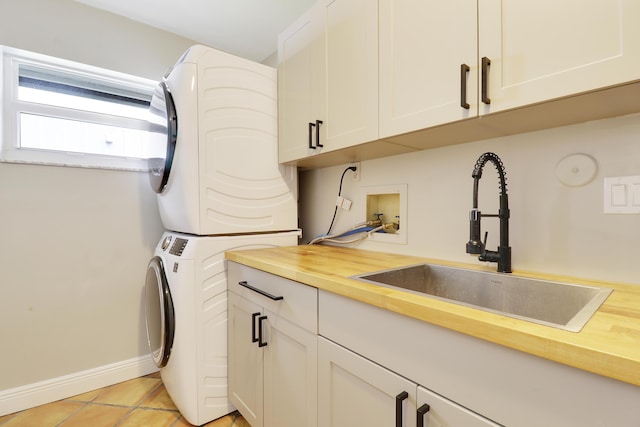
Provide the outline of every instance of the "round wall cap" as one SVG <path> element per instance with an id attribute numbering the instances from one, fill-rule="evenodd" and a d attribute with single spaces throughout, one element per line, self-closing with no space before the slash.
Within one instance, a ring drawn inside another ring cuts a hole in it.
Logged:
<path id="1" fill-rule="evenodd" d="M 592 156 L 582 153 L 575 153 L 567 156 L 560 160 L 556 167 L 556 176 L 561 183 L 567 186 L 574 187 L 578 187 L 586 185 L 594 179 L 597 173 L 597 162 Z"/>

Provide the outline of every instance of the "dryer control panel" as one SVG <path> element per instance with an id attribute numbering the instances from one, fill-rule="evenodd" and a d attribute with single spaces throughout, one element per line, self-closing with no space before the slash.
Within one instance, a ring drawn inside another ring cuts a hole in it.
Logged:
<path id="1" fill-rule="evenodd" d="M 178 256 L 181 256 L 189 240 L 181 238 L 176 238 L 169 252 L 170 254 Z"/>

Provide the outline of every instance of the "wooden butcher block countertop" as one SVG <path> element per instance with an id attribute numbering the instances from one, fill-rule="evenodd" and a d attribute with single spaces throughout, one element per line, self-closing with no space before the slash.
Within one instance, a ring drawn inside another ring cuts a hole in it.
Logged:
<path id="1" fill-rule="evenodd" d="M 517 276 L 613 288 L 613 292 L 580 332 L 576 333 L 512 318 L 400 290 L 369 284 L 348 278 L 349 276 L 424 262 L 487 271 L 495 271 L 495 265 L 481 266 L 440 261 L 417 257 L 321 245 L 296 246 L 264 249 L 231 251 L 226 253 L 227 259 L 324 290 L 511 348 L 618 380 L 640 386 L 640 286 L 594 281 L 534 273 L 514 272 Z"/>

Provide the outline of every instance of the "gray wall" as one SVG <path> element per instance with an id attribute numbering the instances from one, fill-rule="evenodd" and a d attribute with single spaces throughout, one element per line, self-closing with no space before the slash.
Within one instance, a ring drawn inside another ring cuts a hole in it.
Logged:
<path id="1" fill-rule="evenodd" d="M 130 359 L 147 354 L 142 298 L 146 266 L 163 231 L 155 197 L 148 185 L 146 173 L 0 163 L 0 373 L 0 391 Z M 0 44 L 72 60 L 158 80 L 189 46 L 195 42 L 68 0 L 0 0 Z"/>
<path id="2" fill-rule="evenodd" d="M 627 116 L 423 151 L 380 159 L 362 162 L 360 182 L 354 182 L 347 172 L 341 194 L 354 202 L 349 212 L 340 210 L 333 231 L 341 231 L 365 219 L 365 192 L 367 186 L 407 184 L 408 218 L 404 226 L 408 233 L 407 244 L 367 241 L 354 245 L 361 248 L 478 264 L 477 259 L 465 253 L 465 245 L 469 238 L 469 211 L 472 205 L 473 180 L 471 176 L 476 159 L 485 151 L 495 151 L 505 164 L 511 213 L 510 230 L 514 269 L 640 284 L 638 272 L 638 241 L 640 237 L 640 215 L 607 215 L 603 213 L 604 177 L 640 175 L 640 114 Z M 303 239 L 307 241 L 327 231 L 333 212 L 341 174 L 346 165 L 302 172 L 299 183 Z M 598 170 L 594 180 L 582 187 L 566 187 L 556 177 L 556 166 L 561 159 L 572 153 L 587 153 L 597 160 Z M 487 164 L 479 186 L 479 208 L 484 213 L 498 213 L 498 176 L 492 164 Z M 498 219 L 486 218 L 482 222 L 483 230 L 489 230 L 488 249 L 496 249 L 498 240 Z"/>

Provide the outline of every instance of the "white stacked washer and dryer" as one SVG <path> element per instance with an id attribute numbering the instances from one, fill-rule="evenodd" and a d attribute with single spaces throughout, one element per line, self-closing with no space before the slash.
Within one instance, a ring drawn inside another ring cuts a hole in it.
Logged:
<path id="1" fill-rule="evenodd" d="M 159 84 L 151 103 L 151 130 L 162 155 L 150 160 L 150 183 L 158 197 L 161 219 L 166 229 L 148 266 L 145 288 L 145 307 L 149 346 L 168 393 L 186 420 L 199 426 L 235 410 L 228 399 L 227 382 L 227 291 L 225 250 L 296 245 L 301 232 L 297 229 L 297 176 L 295 167 L 279 165 L 277 143 L 277 94 L 276 71 L 272 68 L 197 44 L 189 49 Z"/>

